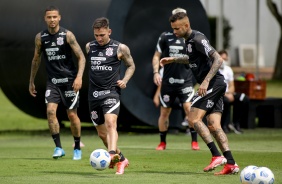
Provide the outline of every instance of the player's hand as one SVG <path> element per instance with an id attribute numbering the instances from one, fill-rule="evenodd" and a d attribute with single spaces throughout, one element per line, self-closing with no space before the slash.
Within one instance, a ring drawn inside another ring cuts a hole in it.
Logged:
<path id="1" fill-rule="evenodd" d="M 171 63 L 175 61 L 173 57 L 165 57 L 161 59 L 160 62 L 160 66 L 162 67 L 166 64 L 167 64 Z"/>
<path id="2" fill-rule="evenodd" d="M 154 73 L 154 79 L 153 79 L 155 84 L 158 86 L 160 86 L 162 82 L 162 79 L 159 73 Z"/>
<path id="3" fill-rule="evenodd" d="M 122 80 L 118 80 L 117 83 L 118 86 L 122 89 L 126 88 L 126 82 Z"/>
<path id="4" fill-rule="evenodd" d="M 74 81 L 72 86 L 74 91 L 77 92 L 81 89 L 82 85 L 82 78 L 80 77 L 76 77 L 76 79 Z"/>
<path id="5" fill-rule="evenodd" d="M 29 86 L 29 94 L 30 92 L 31 96 L 36 97 L 37 90 L 36 92 L 34 83 L 30 83 Z"/>
<path id="6" fill-rule="evenodd" d="M 200 86 L 199 85 L 198 92 L 197 90 L 198 95 L 203 97 L 203 96 L 207 95 L 207 89 L 209 84 L 210 83 L 204 80 Z"/>

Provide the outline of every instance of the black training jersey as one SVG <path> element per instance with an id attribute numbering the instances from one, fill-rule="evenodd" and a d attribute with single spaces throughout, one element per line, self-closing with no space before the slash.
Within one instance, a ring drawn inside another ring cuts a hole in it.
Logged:
<path id="1" fill-rule="evenodd" d="M 46 68 L 48 76 L 48 80 L 52 82 L 53 84 L 60 85 L 66 84 L 73 81 L 76 76 L 77 72 L 77 70 L 74 64 L 72 57 L 72 50 L 69 44 L 67 43 L 66 34 L 68 30 L 62 27 L 60 27 L 59 31 L 55 34 L 54 35 L 50 34 L 47 30 L 41 32 L 41 47 L 45 61 L 46 61 Z"/>
<path id="2" fill-rule="evenodd" d="M 103 46 L 101 46 L 96 42 L 98 41 L 93 41 L 89 43 L 90 49 L 88 53 L 88 58 L 90 66 L 89 69 L 89 79 L 90 77 L 89 86 L 89 90 L 92 91 L 118 90 L 116 91 L 120 92 L 120 88 L 117 85 L 117 81 L 120 80 L 120 69 L 121 61 L 118 59 L 117 54 L 117 50 L 120 43 L 120 42 L 111 39 L 109 43 Z"/>
<path id="3" fill-rule="evenodd" d="M 210 45 L 209 41 L 204 34 L 198 31 L 194 30 L 193 30 L 191 34 L 187 40 L 186 41 L 186 45 L 187 53 L 189 57 L 189 65 L 198 83 L 201 84 L 210 70 L 213 62 L 213 60 L 208 56 L 215 52 L 215 49 Z M 211 81 L 213 81 L 217 78 L 219 77 L 223 77 L 218 71 L 214 77 L 213 77 Z"/>
<path id="4" fill-rule="evenodd" d="M 186 53 L 186 49 L 185 40 L 182 38 L 177 38 L 173 33 L 169 32 L 163 32 L 160 36 L 158 42 L 156 46 L 156 51 L 157 51 L 162 54 L 161 57 L 182 57 L 188 53 Z M 179 86 L 183 86 L 183 84 L 185 84 L 190 83 L 187 85 L 191 86 L 192 84 L 192 73 L 188 65 L 185 65 L 177 63 L 172 63 L 164 66 L 164 71 L 162 80 L 162 84 L 164 85 Z"/>

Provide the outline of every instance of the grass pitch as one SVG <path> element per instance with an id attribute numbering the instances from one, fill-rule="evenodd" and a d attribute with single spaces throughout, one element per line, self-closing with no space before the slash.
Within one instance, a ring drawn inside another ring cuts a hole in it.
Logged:
<path id="1" fill-rule="evenodd" d="M 130 183 L 137 184 L 150 183 L 154 184 L 159 183 L 172 183 L 219 184 L 223 183 L 234 184 L 240 184 L 239 175 L 215 176 L 212 174 L 219 171 L 222 167 L 217 168 L 214 172 L 205 173 L 201 170 L 210 162 L 211 156 L 209 151 L 203 141 L 199 137 L 200 151 L 192 151 L 190 147 L 191 138 L 183 133 L 176 134 L 169 134 L 167 138 L 167 150 L 163 151 L 156 151 L 155 148 L 160 140 L 158 134 L 138 134 L 120 133 L 119 140 L 119 146 L 124 154 L 129 159 L 130 165 L 126 170 L 124 175 L 115 175 L 115 170 L 109 169 L 102 171 L 97 171 L 92 168 L 89 163 L 89 155 L 95 149 L 104 147 L 94 130 L 83 130 L 82 141 L 86 146 L 82 150 L 82 160 L 76 161 L 72 161 L 72 149 L 73 138 L 68 130 L 64 130 L 61 139 L 63 147 L 66 152 L 66 156 L 55 161 L 52 157 L 54 145 L 48 131 L 43 131 L 28 133 L 0 133 L 0 140 L 1 149 L 0 156 L 1 163 L 0 172 L 0 183 L 26 183 L 30 184 L 37 183 L 122 183 Z M 273 172 L 277 183 L 282 183 L 282 171 L 281 167 L 282 153 L 282 130 L 272 129 L 257 129 L 253 130 L 245 130 L 243 135 L 228 134 L 231 149 L 234 157 L 242 170 L 246 165 L 252 165 L 269 167 Z"/>
<path id="2" fill-rule="evenodd" d="M 95 149 L 104 147 L 95 130 L 89 123 L 83 125 L 82 138 L 82 142 L 86 145 L 82 150 L 82 160 L 76 161 L 72 161 L 73 141 L 69 128 L 63 129 L 61 135 L 62 146 L 66 152 L 66 156 L 61 159 L 55 160 L 52 157 L 54 145 L 48 129 L 46 120 L 38 119 L 25 114 L 11 104 L 5 97 L 0 90 L 0 150 L 0 184 L 7 184 L 19 183 L 34 184 L 56 183 L 60 184 L 85 183 L 92 183 L 107 184 L 111 183 L 120 184 L 156 184 L 160 183 L 165 184 L 177 184 L 181 183 L 200 184 L 240 184 L 239 175 L 215 176 L 212 173 L 220 171 L 223 167 L 218 167 L 214 172 L 204 173 L 203 168 L 210 162 L 211 156 L 207 147 L 200 137 L 198 137 L 201 151 L 192 151 L 190 147 L 191 137 L 183 133 L 175 134 L 169 134 L 167 138 L 167 149 L 164 151 L 156 151 L 155 148 L 159 142 L 159 134 L 140 134 L 129 132 L 120 132 L 119 137 L 119 146 L 124 154 L 129 159 L 130 165 L 126 170 L 124 175 L 115 175 L 115 170 L 107 169 L 103 171 L 97 171 L 92 168 L 89 163 L 89 157 L 91 152 Z M 250 130 L 244 130 L 244 134 L 240 135 L 234 134 L 228 134 L 229 144 L 232 151 L 233 155 L 241 170 L 246 166 L 250 165 L 263 166 L 270 168 L 273 172 L 275 176 L 275 184 L 282 184 L 282 129 L 265 129 L 258 128 Z M 268 85 L 267 96 L 281 97 L 280 83 L 272 83 Z"/>

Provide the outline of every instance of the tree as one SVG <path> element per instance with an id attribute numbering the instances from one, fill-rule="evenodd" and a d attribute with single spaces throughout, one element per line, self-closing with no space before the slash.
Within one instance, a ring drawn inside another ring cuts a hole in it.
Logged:
<path id="1" fill-rule="evenodd" d="M 272 78 L 273 79 L 282 79 L 282 17 L 279 13 L 277 7 L 277 5 L 271 0 L 266 0 L 267 5 L 269 9 L 275 18 L 277 20 L 280 27 L 280 37 L 277 51 L 276 60 L 274 71 Z"/>

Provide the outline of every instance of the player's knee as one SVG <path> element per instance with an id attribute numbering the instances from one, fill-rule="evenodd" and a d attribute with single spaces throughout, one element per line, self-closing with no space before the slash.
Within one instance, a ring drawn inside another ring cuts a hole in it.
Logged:
<path id="1" fill-rule="evenodd" d="M 70 121 L 75 120 L 78 118 L 76 113 L 72 112 L 70 112 L 69 114 L 68 112 L 68 117 Z"/>
<path id="2" fill-rule="evenodd" d="M 56 117 L 56 110 L 54 109 L 47 109 L 47 116 L 48 118 L 52 118 Z"/>

